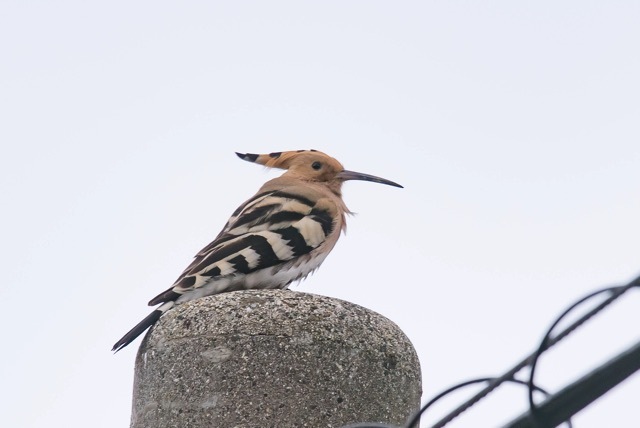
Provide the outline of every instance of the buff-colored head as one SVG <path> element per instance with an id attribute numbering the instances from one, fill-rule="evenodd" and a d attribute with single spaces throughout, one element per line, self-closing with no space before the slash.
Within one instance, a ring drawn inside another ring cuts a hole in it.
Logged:
<path id="1" fill-rule="evenodd" d="M 328 185 L 339 188 L 342 182 L 349 180 L 357 180 L 370 181 L 402 188 L 402 186 L 394 182 L 378 177 L 366 174 L 345 170 L 341 163 L 326 154 L 316 150 L 299 150 L 295 151 L 276 152 L 268 154 L 248 154 L 235 153 L 242 159 L 251 162 L 263 165 L 270 168 L 278 168 L 288 170 L 282 177 L 289 177 L 305 181 L 326 183 Z"/>

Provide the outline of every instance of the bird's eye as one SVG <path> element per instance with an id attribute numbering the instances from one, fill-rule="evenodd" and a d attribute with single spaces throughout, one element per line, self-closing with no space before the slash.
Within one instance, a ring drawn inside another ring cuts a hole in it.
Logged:
<path id="1" fill-rule="evenodd" d="M 321 162 L 317 161 L 316 161 L 311 164 L 313 165 L 311 165 L 314 170 L 320 170 L 322 166 Z"/>

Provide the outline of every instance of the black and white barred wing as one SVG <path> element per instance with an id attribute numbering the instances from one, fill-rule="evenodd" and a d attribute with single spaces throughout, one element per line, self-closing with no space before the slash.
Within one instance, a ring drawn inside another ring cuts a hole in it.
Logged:
<path id="1" fill-rule="evenodd" d="M 258 194 L 236 210 L 218 237 L 198 253 L 193 261 L 170 288 L 150 301 L 149 306 L 175 300 L 188 293 L 196 297 L 233 289 L 243 288 L 241 283 L 243 279 L 257 281 L 256 276 L 248 277 L 253 273 L 294 260 L 309 253 L 323 243 L 334 229 L 333 203 L 322 198 L 316 200 L 290 192 L 285 189 Z M 299 272 L 291 278 L 283 277 L 283 281 L 289 282 L 309 272 Z"/>

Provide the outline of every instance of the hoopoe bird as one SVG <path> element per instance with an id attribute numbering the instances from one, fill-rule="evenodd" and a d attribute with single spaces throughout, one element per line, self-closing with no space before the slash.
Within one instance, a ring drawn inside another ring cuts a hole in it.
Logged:
<path id="1" fill-rule="evenodd" d="M 345 215 L 350 213 L 342 199 L 341 188 L 346 180 L 364 180 L 402 188 L 400 184 L 378 177 L 346 170 L 336 159 L 316 150 L 299 150 L 264 154 L 237 154 L 241 159 L 268 167 L 287 170 L 284 174 L 265 183 L 254 196 L 238 207 L 216 238 L 199 252 L 170 288 L 151 300 L 149 306 L 160 305 L 114 344 L 112 351 L 118 351 L 128 345 L 175 305 L 191 300 L 224 292 L 249 289 L 285 289 L 294 281 L 301 280 L 318 268 L 333 248 L 342 232 L 346 229 Z"/>

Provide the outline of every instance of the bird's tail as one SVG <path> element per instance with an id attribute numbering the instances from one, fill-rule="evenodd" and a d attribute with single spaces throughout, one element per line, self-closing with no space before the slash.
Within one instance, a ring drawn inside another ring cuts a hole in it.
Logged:
<path id="1" fill-rule="evenodd" d="M 117 352 L 128 345 L 146 330 L 158 321 L 162 314 L 172 307 L 174 306 L 174 302 L 166 302 L 152 312 L 128 332 L 119 340 L 113 345 L 112 351 Z"/>

